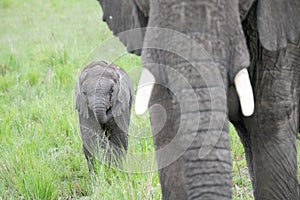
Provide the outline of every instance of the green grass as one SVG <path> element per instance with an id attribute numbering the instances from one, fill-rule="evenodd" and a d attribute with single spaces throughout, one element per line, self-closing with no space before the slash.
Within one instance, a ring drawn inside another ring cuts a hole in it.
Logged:
<path id="1" fill-rule="evenodd" d="M 57 0 L 44 1 L 34 0 L 27 1 L 17 0 L 1 0 L 0 5 L 0 137 L 0 199 L 147 199 L 160 199 L 161 194 L 158 175 L 152 162 L 148 166 L 149 173 L 128 173 L 99 166 L 98 176 L 90 176 L 88 170 L 82 148 L 77 116 L 74 106 L 74 90 L 76 79 L 86 60 L 91 51 L 107 38 L 111 38 L 111 33 L 101 19 L 101 11 L 97 1 L 93 0 L 86 1 L 72 0 L 61 1 Z M 252 199 L 251 187 L 243 154 L 243 148 L 235 132 L 231 130 L 234 182 L 233 186 L 235 199 Z M 149 127 L 148 117 L 138 118 L 133 114 L 130 128 L 129 153 L 148 153 L 153 151 L 153 144 Z M 121 66 L 134 77 L 133 82 L 137 84 L 137 75 L 140 71 L 140 58 L 130 55 L 124 55 L 115 62 Z M 138 170 L 146 166 L 135 166 Z"/>

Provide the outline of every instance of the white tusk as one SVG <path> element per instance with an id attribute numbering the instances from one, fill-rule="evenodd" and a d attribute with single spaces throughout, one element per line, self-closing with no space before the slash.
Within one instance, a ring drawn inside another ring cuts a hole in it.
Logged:
<path id="1" fill-rule="evenodd" d="M 137 92 L 136 96 L 135 105 L 135 111 L 137 115 L 139 115 L 144 114 L 147 110 L 151 95 L 154 85 L 155 81 L 155 77 L 153 75 L 148 69 L 144 68 L 141 74 L 141 75 Z"/>
<path id="2" fill-rule="evenodd" d="M 244 116 L 251 116 L 254 112 L 254 100 L 252 87 L 250 81 L 249 75 L 247 69 L 241 69 L 237 74 L 234 79 L 234 83 L 236 88 L 237 93 L 239 97 L 241 108 L 242 112 Z"/>

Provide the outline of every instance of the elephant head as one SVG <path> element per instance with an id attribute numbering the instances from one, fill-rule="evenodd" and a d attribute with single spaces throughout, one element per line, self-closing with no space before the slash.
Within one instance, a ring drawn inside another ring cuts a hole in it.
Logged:
<path id="1" fill-rule="evenodd" d="M 127 149 L 127 134 L 130 121 L 130 113 L 132 101 L 133 87 L 127 74 L 117 66 L 103 61 L 97 61 L 90 64 L 84 68 L 79 77 L 76 88 L 76 109 L 78 110 L 79 116 L 82 139 L 86 157 L 89 160 L 92 154 L 96 153 L 98 146 L 104 149 L 108 147 L 112 149 L 114 153 L 117 153 Z"/>
<path id="2" fill-rule="evenodd" d="M 102 61 L 100 62 L 94 62 L 88 65 L 82 72 L 79 78 L 76 91 L 76 107 L 80 114 L 81 115 L 86 118 L 89 118 L 89 110 L 92 112 L 99 125 L 103 126 L 110 121 L 114 119 L 119 126 L 122 130 L 127 130 L 129 125 L 130 111 L 132 100 L 133 88 L 130 80 L 126 73 L 118 67 L 112 64 L 108 64 L 107 62 Z"/>
<path id="3" fill-rule="evenodd" d="M 137 94 L 137 104 L 139 100 L 147 101 L 136 105 L 136 109 L 140 114 L 145 111 L 149 101 L 151 124 L 153 129 L 158 128 L 161 116 L 159 108 L 164 107 L 168 115 L 165 126 L 154 137 L 160 180 L 162 188 L 163 199 L 231 199 L 231 162 L 228 131 L 227 90 L 230 84 L 234 84 L 243 114 L 248 117 L 253 113 L 254 106 L 251 86 L 247 70 L 254 56 L 249 54 L 248 47 L 249 43 L 246 39 L 242 25 L 242 20 L 246 19 L 250 8 L 256 7 L 257 22 L 253 21 L 258 30 L 260 43 L 267 51 L 273 51 L 286 47 L 288 43 L 295 43 L 300 35 L 300 1 L 296 0 L 277 1 L 265 0 L 196 1 L 188 0 L 128 0 L 124 1 L 112 0 L 99 0 L 103 10 L 103 19 L 115 35 L 119 37 L 129 51 L 142 56 L 142 66 L 148 70 L 143 70 L 141 83 L 152 82 L 146 89 L 146 98 L 143 92 Z M 133 31 L 132 35 L 130 30 L 140 28 L 139 32 Z"/>

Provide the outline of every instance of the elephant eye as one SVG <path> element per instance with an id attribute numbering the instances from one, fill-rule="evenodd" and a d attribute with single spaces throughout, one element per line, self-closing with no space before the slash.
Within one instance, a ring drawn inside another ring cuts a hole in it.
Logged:
<path id="1" fill-rule="evenodd" d="M 112 95 L 114 90 L 114 89 L 113 85 L 110 89 L 109 93 Z"/>
<path id="2" fill-rule="evenodd" d="M 81 91 L 83 95 L 87 95 L 87 88 L 86 83 L 83 83 L 81 89 Z"/>
<path id="3" fill-rule="evenodd" d="M 82 93 L 83 95 L 87 95 L 87 91 L 84 89 L 83 88 Z"/>

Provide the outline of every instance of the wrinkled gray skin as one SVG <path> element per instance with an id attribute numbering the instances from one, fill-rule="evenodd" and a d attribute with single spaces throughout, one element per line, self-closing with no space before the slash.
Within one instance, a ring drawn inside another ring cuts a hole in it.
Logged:
<path id="1" fill-rule="evenodd" d="M 78 110 L 79 116 L 80 127 L 83 144 L 84 153 L 88 162 L 89 170 L 93 170 L 94 160 L 95 157 L 109 165 L 114 164 L 118 164 L 121 157 L 127 150 L 128 136 L 128 129 L 129 125 L 133 91 L 133 86 L 127 74 L 121 69 L 118 66 L 101 61 L 97 61 L 90 64 L 84 68 L 79 77 L 76 88 L 76 109 Z"/>
<path id="2" fill-rule="evenodd" d="M 159 84 L 154 87 L 149 107 L 155 104 L 161 104 L 167 111 L 167 120 L 161 131 L 154 135 L 155 150 L 160 150 L 173 140 L 181 125 L 188 128 L 179 131 L 180 137 L 173 149 L 164 154 L 158 151 L 157 156 L 163 199 L 232 199 L 232 164 L 230 152 L 227 116 L 231 120 L 238 132 L 245 149 L 248 166 L 253 186 L 255 199 L 298 200 L 297 161 L 296 138 L 299 126 L 299 104 L 300 44 L 296 42 L 300 35 L 300 2 L 296 0 L 275 1 L 269 0 L 233 0 L 225 1 L 203 0 L 199 1 L 189 0 L 123 0 L 99 0 L 103 10 L 103 18 L 115 35 L 123 31 L 143 27 L 158 27 L 171 29 L 186 34 L 198 42 L 209 54 L 214 61 L 214 65 L 208 65 L 203 61 L 191 57 L 190 61 L 194 66 L 177 56 L 159 49 L 134 49 L 137 43 L 141 43 L 146 47 L 156 43 L 162 43 L 160 32 L 151 32 L 151 28 L 142 33 L 141 41 L 120 35 L 120 39 L 127 47 L 128 51 L 142 56 L 143 67 L 147 67 L 154 75 Z M 242 116 L 234 87 L 232 83 L 236 72 L 243 68 L 248 66 L 255 99 L 255 112 L 253 116 L 247 118 Z M 191 82 L 193 89 L 183 87 L 183 79 L 179 79 L 171 73 L 166 73 L 165 68 L 150 67 L 147 63 L 155 63 L 169 66 Z M 190 55 L 197 54 L 197 50 L 190 44 L 171 41 L 177 52 L 186 52 Z M 217 141 L 212 150 L 204 157 L 199 157 L 199 150 L 206 138 Z M 180 147 L 186 150 L 175 162 L 161 168 L 161 163 L 170 158 Z M 154 131 L 160 124 L 160 114 L 155 110 L 150 110 L 151 124 Z M 192 98 L 187 95 L 192 92 L 197 93 L 198 99 Z M 195 120 L 200 120 L 199 125 L 195 126 Z M 215 79 L 221 74 L 222 80 Z M 167 89 L 175 84 L 172 91 Z M 180 112 L 183 106 L 186 112 Z M 195 136 L 190 143 L 191 135 Z M 203 75 L 198 75 L 197 70 Z M 215 74 L 216 68 L 219 74 Z M 214 71 L 210 75 L 208 71 Z M 201 117 L 196 117 L 199 113 Z M 187 143 L 191 144 L 183 147 Z"/>
<path id="3" fill-rule="evenodd" d="M 256 199 L 299 199 L 297 192 L 298 183 L 297 178 L 297 134 L 299 131 L 299 110 L 300 88 L 300 43 L 296 44 L 288 44 L 287 47 L 277 51 L 269 51 L 265 49 L 259 41 L 256 25 L 256 7 L 254 6 L 250 11 L 247 18 L 243 23 L 244 30 L 248 43 L 249 50 L 251 57 L 251 64 L 248 70 L 254 91 L 255 105 L 256 110 L 253 116 L 249 118 L 243 117 L 238 106 L 233 103 L 237 101 L 233 87 L 228 91 L 229 113 L 229 118 L 235 127 L 239 135 L 244 146 L 250 175 Z"/>

